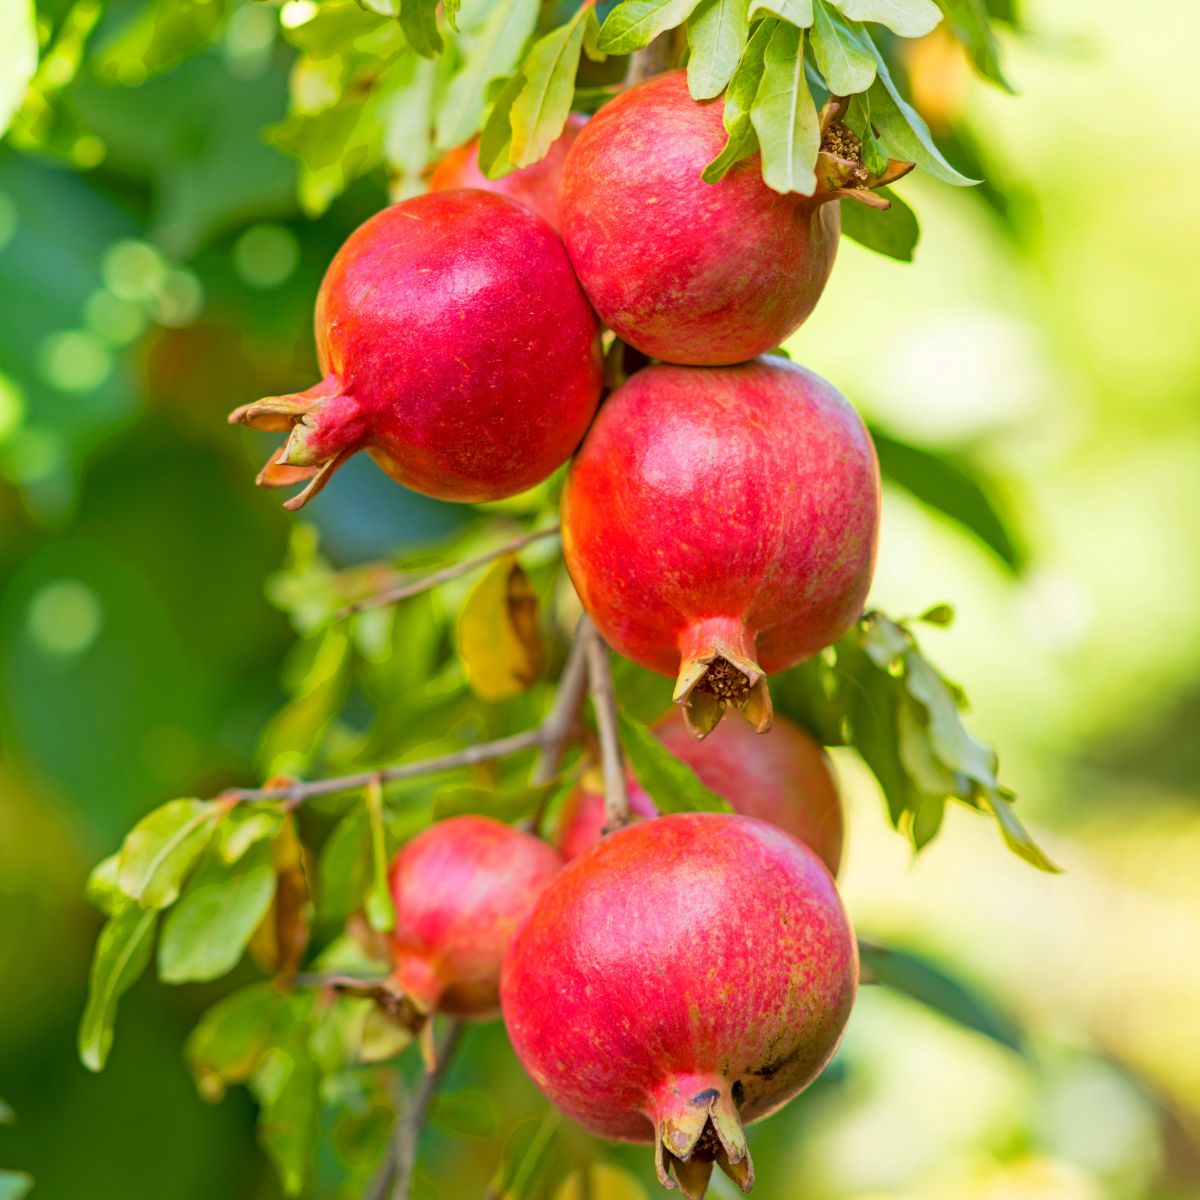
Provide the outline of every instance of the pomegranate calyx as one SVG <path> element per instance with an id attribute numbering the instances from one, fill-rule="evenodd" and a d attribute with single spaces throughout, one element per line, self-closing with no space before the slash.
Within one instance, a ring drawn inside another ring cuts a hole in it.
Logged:
<path id="1" fill-rule="evenodd" d="M 718 618 L 701 624 L 686 632 L 681 649 L 681 665 L 672 699 L 683 708 L 685 725 L 699 740 L 708 735 L 721 720 L 727 708 L 734 707 L 762 734 L 771 727 L 773 711 L 765 674 L 754 657 L 753 638 L 739 622 Z"/>
<path id="2" fill-rule="evenodd" d="M 861 139 L 838 118 L 841 107 L 839 103 L 830 101 L 821 112 L 822 137 L 816 166 L 817 186 L 813 201 L 818 204 L 839 199 L 853 199 L 876 209 L 885 210 L 890 207 L 890 202 L 873 191 L 899 179 L 914 169 L 914 163 L 890 159 L 882 173 L 872 173 L 864 162 Z"/>
<path id="3" fill-rule="evenodd" d="M 659 1105 L 656 1126 L 656 1170 L 661 1183 L 668 1189 L 678 1187 L 687 1200 L 703 1200 L 714 1163 L 745 1192 L 752 1190 L 754 1179 L 753 1166 L 734 1096 L 737 1084 L 731 1092 L 722 1078 L 694 1092 L 697 1082 L 688 1078 L 670 1088 Z"/>
<path id="4" fill-rule="evenodd" d="M 341 381 L 331 373 L 317 385 L 296 394 L 268 397 L 233 410 L 228 419 L 231 424 L 243 424 L 262 431 L 288 433 L 283 446 L 271 456 L 256 478 L 257 486 L 285 489 L 303 481 L 306 485 L 302 491 L 284 503 L 284 508 L 298 510 L 323 489 L 334 473 L 364 440 L 364 430 L 354 402 L 344 393 Z"/>

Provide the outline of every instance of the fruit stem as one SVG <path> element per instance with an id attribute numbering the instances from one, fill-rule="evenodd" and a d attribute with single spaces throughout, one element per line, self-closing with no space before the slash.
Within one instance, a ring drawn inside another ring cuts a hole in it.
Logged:
<path id="1" fill-rule="evenodd" d="M 605 831 L 621 827 L 630 820 L 630 806 L 623 754 L 619 740 L 616 702 L 611 670 L 610 649 L 586 615 L 581 621 L 580 636 L 586 640 L 590 691 L 598 729 L 605 789 Z"/>

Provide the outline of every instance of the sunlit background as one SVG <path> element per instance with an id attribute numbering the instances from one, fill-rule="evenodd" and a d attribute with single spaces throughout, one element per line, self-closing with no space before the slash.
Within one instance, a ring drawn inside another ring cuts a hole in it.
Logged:
<path id="1" fill-rule="evenodd" d="M 964 1029 L 887 989 L 865 988 L 831 1077 L 751 1134 L 762 1200 L 1184 1200 L 1200 1192 L 1200 313 L 1200 130 L 1193 113 L 1200 9 L 1182 0 L 1028 0 L 1026 37 L 1004 41 L 1014 99 L 971 79 L 959 57 L 945 57 L 924 108 L 963 108 L 1003 203 L 914 178 L 900 185 L 923 222 L 916 264 L 906 267 L 847 243 L 821 307 L 789 346 L 893 435 L 968 458 L 984 470 L 1023 550 L 1019 571 L 904 492 L 889 490 L 874 603 L 902 616 L 948 600 L 957 622 L 924 635 L 926 651 L 970 692 L 973 728 L 997 746 L 1023 815 L 1065 874 L 1041 875 L 1006 851 L 991 822 L 959 808 L 920 858 L 887 826 L 877 786 L 856 759 L 838 752 L 850 823 L 843 895 L 862 935 L 928 954 L 985 996 L 1014 1045 Z M 279 702 L 279 664 L 292 636 L 262 587 L 283 559 L 293 519 L 250 483 L 263 447 L 225 426 L 233 405 L 312 381 L 311 304 L 323 267 L 347 231 L 384 201 L 379 181 L 360 181 L 317 222 L 298 213 L 293 163 L 260 137 L 285 112 L 288 53 L 278 42 L 277 8 L 239 7 L 211 50 L 146 81 L 93 61 L 61 101 L 80 121 L 56 158 L 0 147 L 0 939 L 0 1096 L 16 1117 L 0 1131 L 0 1165 L 31 1171 L 44 1197 L 275 1197 L 278 1187 L 254 1139 L 252 1103 L 237 1088 L 217 1107 L 199 1099 L 179 1055 L 186 1032 L 226 984 L 169 990 L 147 977 L 126 998 L 111 1066 L 97 1078 L 78 1065 L 73 1044 L 98 917 L 82 901 L 85 872 L 156 802 L 250 779 L 257 732 Z M 332 560 L 346 564 L 440 536 L 460 513 L 403 493 L 366 462 L 353 463 L 309 510 Z M 419 1195 L 460 1200 L 503 1146 L 505 1108 L 487 1103 L 467 1135 L 432 1126 Z M 501 1030 L 475 1031 L 452 1095 L 521 1088 Z M 618 1154 L 592 1184 L 596 1199 L 657 1195 L 646 1150 Z M 135 6 L 116 3 L 93 36 L 101 46 Z M 81 0 L 70 10 L 82 36 L 100 8 Z M 584 1198 L 571 1180 L 556 1195 Z"/>

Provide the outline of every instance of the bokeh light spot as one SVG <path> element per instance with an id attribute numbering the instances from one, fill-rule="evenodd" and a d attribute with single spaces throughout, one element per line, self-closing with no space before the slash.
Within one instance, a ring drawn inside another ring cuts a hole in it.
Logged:
<path id="1" fill-rule="evenodd" d="M 110 291 L 120 298 L 132 301 L 149 301 L 161 286 L 167 271 L 166 265 L 158 251 L 146 242 L 128 239 L 114 243 L 105 254 L 101 269 L 103 278 Z"/>
<path id="2" fill-rule="evenodd" d="M 291 231 L 278 225 L 262 224 L 247 229 L 237 240 L 233 249 L 233 265 L 238 274 L 248 285 L 258 288 L 272 288 L 285 281 L 295 270 L 299 260 L 299 244 Z"/>
<path id="3" fill-rule="evenodd" d="M 0 442 L 7 440 L 22 423 L 25 413 L 25 397 L 16 382 L 0 372 Z"/>
<path id="4" fill-rule="evenodd" d="M 168 327 L 181 327 L 194 321 L 204 306 L 204 292 L 200 281 L 191 272 L 181 269 L 171 269 L 166 273 L 154 298 L 153 313 L 155 320 Z"/>
<path id="5" fill-rule="evenodd" d="M 136 340 L 145 329 L 146 319 L 143 308 L 134 302 L 122 298 L 103 288 L 93 293 L 85 304 L 84 318 L 88 327 L 107 342 L 115 346 L 124 346 Z"/>
<path id="6" fill-rule="evenodd" d="M 318 11 L 318 5 L 312 0 L 287 0 L 280 10 L 280 24 L 287 29 L 295 29 L 311 21 Z"/>
<path id="7" fill-rule="evenodd" d="M 113 358 L 109 346 L 95 334 L 87 330 L 72 330 L 52 335 L 44 340 L 39 349 L 39 369 L 44 379 L 51 385 L 64 391 L 85 392 L 93 390 L 105 381 L 113 366 Z"/>
<path id="8" fill-rule="evenodd" d="M 99 600 L 92 589 L 79 581 L 61 580 L 43 587 L 34 597 L 29 608 L 28 627 L 31 637 L 43 651 L 57 657 L 75 656 L 87 649 L 95 640 L 102 626 L 103 614 Z"/>

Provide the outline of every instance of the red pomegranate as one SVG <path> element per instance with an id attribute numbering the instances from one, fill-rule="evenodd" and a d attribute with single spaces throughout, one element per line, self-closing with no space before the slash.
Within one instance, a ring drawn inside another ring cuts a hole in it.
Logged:
<path id="1" fill-rule="evenodd" d="M 533 210 L 557 231 L 560 227 L 558 209 L 558 193 L 563 164 L 571 144 L 588 119 L 584 114 L 571 113 L 562 134 L 552 145 L 544 158 L 531 166 L 513 171 L 499 179 L 490 179 L 480 169 L 478 163 L 479 140 L 475 139 L 449 152 L 436 167 L 429 179 L 429 190 L 434 192 L 457 188 L 475 188 L 508 196 Z"/>
<path id="2" fill-rule="evenodd" d="M 771 731 L 759 736 L 746 721 L 724 722 L 708 738 L 698 742 L 674 712 L 654 725 L 657 736 L 673 754 L 693 769 L 704 784 L 730 802 L 736 812 L 769 821 L 811 847 L 835 876 L 840 864 L 843 840 L 843 816 L 839 794 L 824 749 L 808 734 L 788 719 L 776 717 Z M 568 797 L 561 814 L 555 842 L 569 860 L 599 840 L 605 824 L 603 780 L 586 777 Z M 639 816 L 658 816 L 654 801 L 630 775 L 630 809 Z"/>
<path id="3" fill-rule="evenodd" d="M 747 1192 L 754 1180 L 743 1126 L 778 1109 L 818 1075 L 836 1049 L 856 994 L 857 946 L 830 874 L 811 850 L 771 824 L 737 814 L 672 814 L 629 826 L 605 838 L 566 867 L 543 893 L 504 961 L 501 990 L 504 1016 L 515 1051 L 534 1080 L 551 1101 L 592 1133 L 615 1140 L 655 1142 L 659 1179 L 671 1188 L 670 1173 L 688 1198 L 703 1196 L 714 1161 Z"/>
<path id="4" fill-rule="evenodd" d="M 828 202 L 848 195 L 887 208 L 868 188 L 899 177 L 911 164 L 891 164 L 883 177 L 870 177 L 861 164 L 861 149 L 853 133 L 831 121 L 837 109 L 828 107 L 823 118 L 828 128 L 814 196 L 776 193 L 763 182 L 758 155 L 738 162 L 718 184 L 705 184 L 700 174 L 724 147 L 723 101 L 697 103 L 689 96 L 685 71 L 674 71 L 635 86 L 601 108 L 576 138 L 563 169 L 559 201 L 562 232 L 578 275 L 598 314 L 622 339 L 653 358 L 681 364 L 718 365 L 745 361 L 782 343 L 812 313 L 832 270 L 840 228 L 838 204 Z"/>
<path id="5" fill-rule="evenodd" d="M 760 732 L 769 727 L 772 709 L 764 676 L 796 664 L 834 641 L 860 616 L 872 576 L 880 507 L 878 467 L 871 439 L 856 412 L 834 387 L 811 372 L 775 357 L 733 367 L 706 369 L 658 365 L 637 372 L 604 404 L 569 472 L 562 500 L 563 545 L 568 569 L 585 608 L 613 649 L 650 669 L 677 677 L 675 696 L 693 733 L 702 737 L 716 725 L 727 705 L 739 707 Z"/>
<path id="6" fill-rule="evenodd" d="M 564 862 L 558 852 L 539 839 L 488 817 L 467 815 L 436 823 L 401 848 L 391 865 L 390 882 L 396 910 L 393 981 L 420 1014 L 443 1012 L 464 1018 L 485 1019 L 497 1015 L 501 960 L 515 931 Z"/>
<path id="7" fill-rule="evenodd" d="M 257 479 L 264 486 L 287 486 L 306 479 L 308 485 L 285 506 L 296 509 L 313 496 L 347 457 L 363 447 L 397 482 L 441 499 L 472 502 L 502 498 L 541 482 L 568 458 L 586 430 L 601 392 L 601 360 L 597 322 L 576 280 L 561 241 L 543 220 L 515 201 L 482 191 L 460 190 L 416 197 L 382 210 L 353 233 L 332 261 L 318 295 L 315 317 L 318 359 L 325 378 L 306 392 L 264 399 L 234 411 L 229 420 L 262 429 L 291 432 Z"/>

